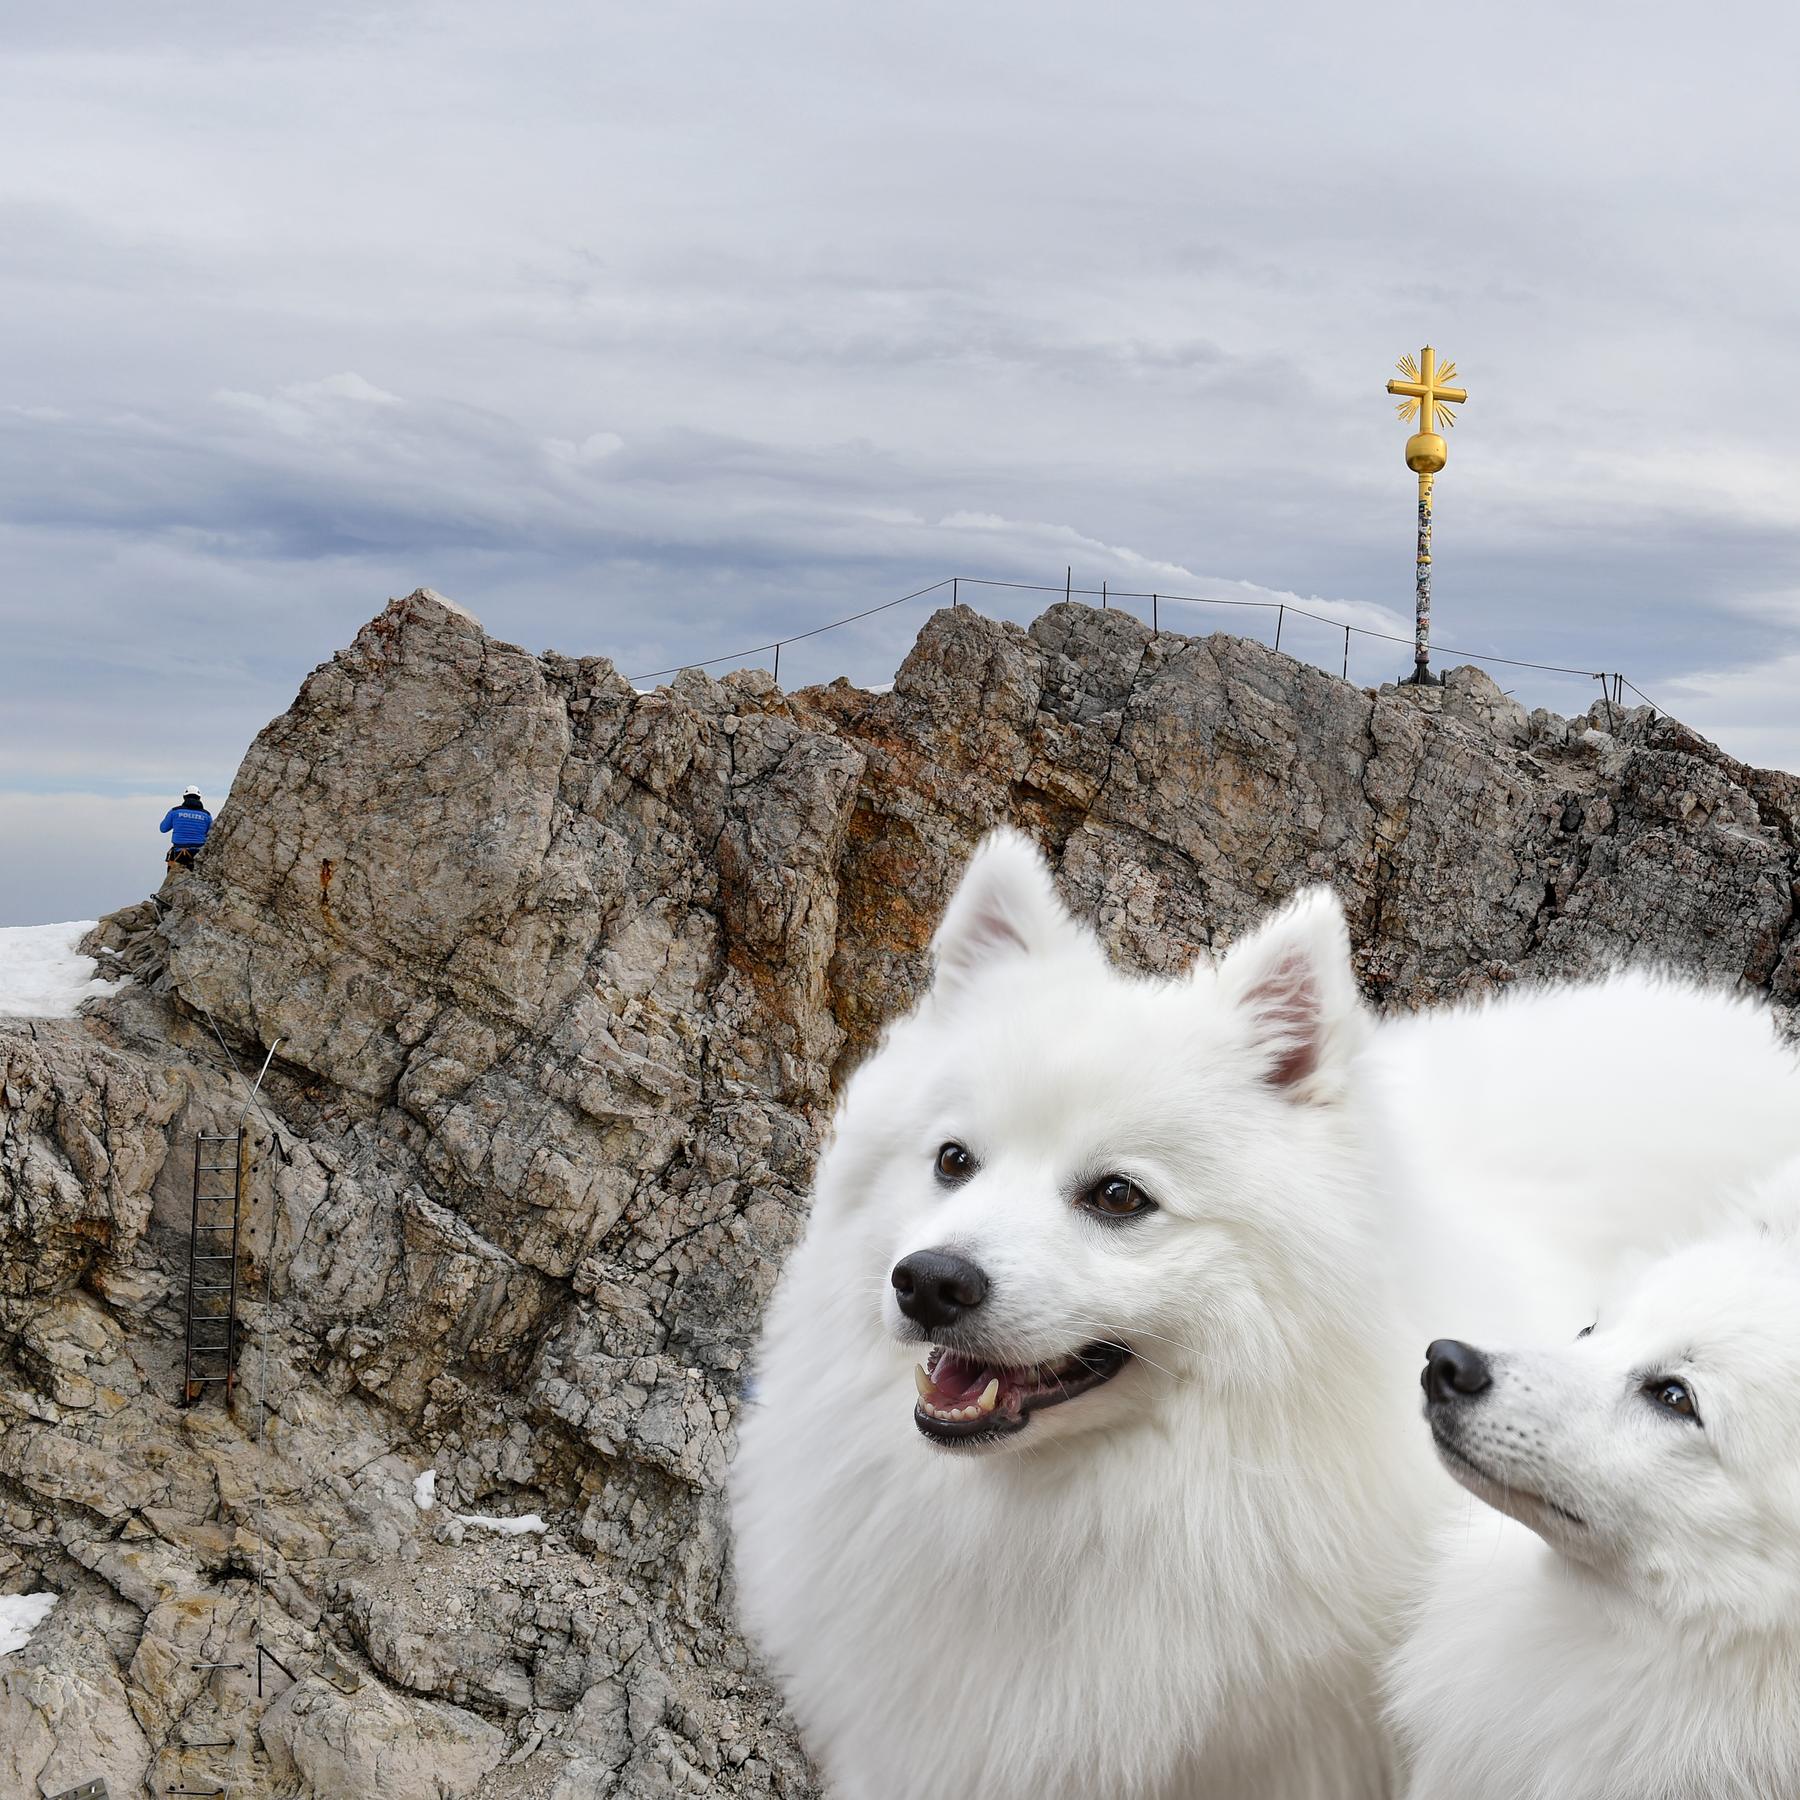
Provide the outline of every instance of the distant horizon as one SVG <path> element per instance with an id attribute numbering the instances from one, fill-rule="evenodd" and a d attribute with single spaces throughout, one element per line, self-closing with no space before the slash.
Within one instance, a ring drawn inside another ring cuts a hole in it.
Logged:
<path id="1" fill-rule="evenodd" d="M 1778 400 L 1800 383 L 1786 305 L 1800 253 L 1788 216 L 1800 160 L 1789 89 L 1800 17 L 1767 5 L 1727 35 L 1692 10 L 1654 4 L 1620 20 L 1529 1 L 1495 14 L 1397 4 L 1225 15 L 1149 0 L 1102 15 L 1060 1 L 849 14 L 816 0 L 650 12 L 473 0 L 255 12 L 218 0 L 159 11 L 99 0 L 17 20 L 0 73 L 0 309 L 0 630 L 0 921 L 87 916 L 155 881 L 157 801 L 190 778 L 221 792 L 249 739 L 387 597 L 427 585 L 467 605 L 508 641 L 607 655 L 632 674 L 795 634 L 952 573 L 1279 596 L 1404 637 L 1412 630 L 1413 488 L 1386 378 L 1430 342 L 1468 388 L 1436 492 L 1435 635 L 1465 651 L 1624 673 L 1742 761 L 1800 772 L 1800 419 Z M 796 651 L 794 678 L 888 679 L 911 633 L 886 614 Z M 1394 67 L 1394 44 L 1427 45 L 1444 103 L 1421 109 Z M 1566 711 L 1585 702 L 1520 670 L 1520 698 Z M 1283 646 L 1333 667 L 1327 629 Z M 1406 665 L 1352 656 L 1354 678 L 1389 679 Z"/>

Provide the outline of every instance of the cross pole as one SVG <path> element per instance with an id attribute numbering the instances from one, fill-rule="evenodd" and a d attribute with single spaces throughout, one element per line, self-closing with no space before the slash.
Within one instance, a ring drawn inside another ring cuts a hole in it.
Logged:
<path id="1" fill-rule="evenodd" d="M 1413 672 L 1405 680 L 1425 686 L 1442 683 L 1429 670 L 1431 551 L 1433 484 L 1447 461 L 1447 444 L 1436 428 L 1454 426 L 1452 406 L 1466 402 L 1467 391 L 1451 384 L 1457 374 L 1453 361 L 1439 365 L 1433 348 L 1425 345 L 1417 362 L 1408 354 L 1398 361 L 1399 379 L 1389 379 L 1386 392 L 1401 397 L 1397 411 L 1403 421 L 1417 420 L 1420 427 L 1407 441 L 1404 460 L 1418 477 L 1417 548 L 1415 570 L 1415 659 Z"/>

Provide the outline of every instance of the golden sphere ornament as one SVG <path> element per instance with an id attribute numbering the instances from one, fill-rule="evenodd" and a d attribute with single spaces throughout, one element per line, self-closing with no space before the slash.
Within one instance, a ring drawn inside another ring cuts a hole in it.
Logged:
<path id="1" fill-rule="evenodd" d="M 1410 436 L 1405 445 L 1405 461 L 1409 469 L 1419 474 L 1436 474 L 1444 468 L 1447 460 L 1447 447 L 1445 438 L 1434 431 L 1421 431 Z"/>

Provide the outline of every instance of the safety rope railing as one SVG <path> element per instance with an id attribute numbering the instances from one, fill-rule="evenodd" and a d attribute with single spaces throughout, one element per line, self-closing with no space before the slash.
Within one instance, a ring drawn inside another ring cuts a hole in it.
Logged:
<path id="1" fill-rule="evenodd" d="M 782 648 L 823 635 L 949 589 L 952 607 L 966 606 L 963 589 L 981 588 L 1060 596 L 1065 602 L 1098 600 L 1102 611 L 1124 601 L 1148 602 L 1152 630 L 1159 635 L 1161 603 L 1275 613 L 1272 647 L 1279 650 L 1289 617 L 1304 619 L 1343 633 L 1341 676 L 1347 679 L 1353 637 L 1414 646 L 1415 638 L 1333 618 L 1289 601 L 1114 588 L 1105 580 L 1099 588 L 1074 586 L 1071 567 L 1062 584 L 1042 584 L 965 575 L 946 577 L 909 593 L 810 628 L 739 651 L 689 661 L 629 677 L 634 686 L 695 669 L 708 669 L 727 663 L 743 667 L 751 658 L 772 654 L 774 679 L 779 683 Z M 1427 646 L 1434 655 L 1461 661 L 1563 675 L 1599 682 L 1609 721 L 1627 688 L 1656 714 L 1680 725 L 1681 721 L 1621 673 L 1475 651 L 1434 643 Z"/>

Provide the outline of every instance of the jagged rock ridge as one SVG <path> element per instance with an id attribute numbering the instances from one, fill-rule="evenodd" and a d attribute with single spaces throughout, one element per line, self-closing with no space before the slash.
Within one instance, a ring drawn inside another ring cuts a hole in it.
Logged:
<path id="1" fill-rule="evenodd" d="M 793 1235 L 835 1077 L 922 988 L 928 931 L 963 855 L 990 824 L 1018 821 L 1050 848 L 1065 894 L 1127 963 L 1175 970 L 1307 880 L 1329 880 L 1347 903 L 1368 994 L 1397 1007 L 1628 957 L 1666 962 L 1800 1003 L 1800 781 L 1746 768 L 1648 709 L 1567 721 L 1523 711 L 1470 669 L 1439 691 L 1360 690 L 1251 642 L 1156 635 L 1126 616 L 1059 605 L 1027 631 L 960 609 L 934 615 L 886 696 L 838 684 L 785 696 L 755 671 L 636 694 L 604 660 L 527 655 L 424 592 L 391 604 L 250 748 L 199 870 L 101 927 L 101 946 L 134 979 L 75 1022 L 0 1023 L 0 1585 L 55 1587 L 66 1596 L 28 1649 L 0 1663 L 0 1794 L 50 1792 L 105 1773 L 116 1795 L 225 1782 L 234 1794 L 529 1795 L 812 1794 L 813 1776 L 732 1626 L 720 1497 L 747 1345 Z M 221 1040 L 246 1068 L 277 1046 L 262 1104 L 246 1116 L 256 1154 L 241 1383 L 233 1401 L 176 1407 L 191 1137 L 245 1113 Z M 535 1512 L 546 1536 L 497 1537 L 452 1515 Z M 435 1467 L 440 1506 L 422 1514 L 411 1483 Z M 259 1698 L 248 1646 L 273 1650 Z"/>

